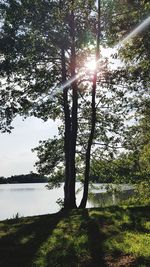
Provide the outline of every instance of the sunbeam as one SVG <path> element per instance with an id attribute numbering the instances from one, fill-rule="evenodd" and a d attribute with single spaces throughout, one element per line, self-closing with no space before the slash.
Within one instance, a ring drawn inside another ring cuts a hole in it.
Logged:
<path id="1" fill-rule="evenodd" d="M 113 48 L 114 49 L 118 48 L 122 45 L 126 43 L 130 39 L 134 37 L 141 32 L 146 28 L 149 26 L 150 22 L 150 16 L 147 18 L 138 26 L 124 38 L 116 44 Z M 57 87 L 57 92 L 55 90 L 55 94 L 65 89 L 65 88 L 70 86 L 74 81 L 83 75 L 84 75 L 82 71 L 78 71 L 80 72 L 73 77 L 67 81 L 58 88 Z M 97 62 L 94 60 L 90 61 L 87 61 L 87 63 L 85 65 L 88 69 L 92 71 L 96 69 L 97 64 L 100 60 L 97 61 Z"/>
<path id="2" fill-rule="evenodd" d="M 115 48 L 117 48 L 122 45 L 129 41 L 129 39 L 133 38 L 134 37 L 141 32 L 146 28 L 149 26 L 150 22 L 150 16 L 146 19 L 138 26 L 130 33 L 117 44 L 116 43 Z"/>

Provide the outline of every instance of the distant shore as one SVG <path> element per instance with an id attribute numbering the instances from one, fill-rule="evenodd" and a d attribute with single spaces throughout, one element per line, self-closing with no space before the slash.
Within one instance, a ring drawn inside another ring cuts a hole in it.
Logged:
<path id="1" fill-rule="evenodd" d="M 34 173 L 32 173 L 28 174 L 16 175 L 9 177 L 0 177 L 0 184 L 13 184 L 20 183 L 18 184 L 27 183 L 44 183 L 48 182 L 48 178 L 44 176 Z"/>

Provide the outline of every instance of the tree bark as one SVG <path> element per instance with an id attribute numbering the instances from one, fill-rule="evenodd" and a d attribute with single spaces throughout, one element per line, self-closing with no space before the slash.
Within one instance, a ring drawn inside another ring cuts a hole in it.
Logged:
<path id="1" fill-rule="evenodd" d="M 72 107 L 72 111 L 70 111 L 68 97 L 68 89 L 66 86 L 63 90 L 63 105 L 65 121 L 64 145 L 65 159 L 65 174 L 64 195 L 64 207 L 65 209 L 69 209 L 76 208 L 75 189 L 76 172 L 75 165 L 76 137 L 77 139 L 77 101 L 78 103 L 77 96 L 77 85 L 75 80 L 72 85 L 73 94 Z M 68 17 L 69 35 L 71 42 L 71 53 L 70 64 L 71 78 L 75 76 L 76 61 L 75 40 L 75 30 L 74 13 L 73 8 L 74 10 L 74 0 L 72 0 L 72 10 L 70 13 Z M 61 51 L 62 76 L 62 83 L 65 83 L 67 79 L 66 74 L 67 73 L 66 66 L 65 50 L 62 44 Z M 60 11 L 62 6 L 62 1 L 60 1 Z"/>
<path id="2" fill-rule="evenodd" d="M 72 90 L 73 94 L 72 105 L 71 124 L 70 141 L 70 174 L 68 186 L 69 202 L 69 207 L 72 208 L 76 208 L 75 185 L 76 179 L 76 168 L 75 164 L 76 148 L 77 133 L 78 127 L 78 120 L 77 116 L 78 106 L 78 99 L 77 84 L 76 79 L 72 84 Z M 75 41 L 75 28 L 74 13 L 73 8 L 69 17 L 69 28 L 71 40 L 71 60 L 70 64 L 71 78 L 74 77 L 75 77 L 76 73 L 75 74 L 76 66 L 76 60 Z"/>
<path id="3" fill-rule="evenodd" d="M 86 206 L 87 201 L 88 197 L 89 178 L 90 176 L 90 165 L 91 153 L 91 149 L 95 131 L 96 119 L 96 104 L 95 106 L 96 92 L 97 74 L 97 70 L 95 70 L 93 77 L 92 96 L 91 108 L 92 112 L 91 119 L 91 129 L 88 141 L 85 159 L 85 167 L 84 180 L 84 184 L 83 195 L 79 208 L 85 208 Z M 99 59 L 100 51 L 100 0 L 98 2 L 98 28 L 97 39 L 96 56 L 95 55 L 96 63 Z"/>
<path id="4" fill-rule="evenodd" d="M 65 163 L 65 174 L 64 193 L 64 208 L 68 208 L 69 204 L 68 190 L 68 186 L 70 175 L 70 143 L 71 125 L 70 112 L 68 100 L 68 89 L 66 86 L 63 90 L 63 105 L 65 121 L 65 125 L 64 140 L 64 145 Z M 62 74 L 62 83 L 65 83 L 67 79 L 66 74 L 66 66 L 65 51 L 63 47 L 61 50 L 61 56 Z"/>

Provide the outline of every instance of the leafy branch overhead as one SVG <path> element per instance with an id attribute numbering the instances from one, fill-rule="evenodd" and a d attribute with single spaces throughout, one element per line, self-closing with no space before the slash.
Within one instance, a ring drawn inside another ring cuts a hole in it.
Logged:
<path id="1" fill-rule="evenodd" d="M 45 121 L 50 119 L 59 120 L 61 125 L 58 137 L 40 143 L 39 147 L 34 149 L 37 153 L 39 159 L 36 165 L 39 172 L 50 176 L 50 186 L 58 186 L 60 182 L 65 181 L 64 194 L 64 204 L 66 208 L 76 208 L 75 193 L 75 182 L 80 177 L 84 184 L 87 200 L 89 178 L 91 174 L 91 161 L 96 160 L 115 159 L 123 149 L 130 150 L 130 141 L 127 137 L 127 133 L 131 134 L 129 127 L 142 116 L 140 110 L 144 108 L 148 100 L 149 64 L 148 60 L 149 56 L 148 41 L 149 34 L 147 28 L 119 49 L 114 51 L 113 47 L 148 16 L 150 8 L 149 1 L 113 1 L 99 0 L 97 5 L 94 0 L 83 1 L 79 0 L 62 0 L 52 1 L 42 0 L 26 1 L 8 0 L 0 2 L 0 9 L 1 13 L 0 20 L 0 75 L 1 79 L 0 98 L 0 130 L 11 132 L 12 128 L 11 123 L 18 114 L 25 117 L 32 116 L 41 118 Z M 149 140 L 142 148 L 140 156 L 140 161 L 146 164 L 145 157 Z M 85 200 L 83 207 L 87 204 Z M 109 55 L 111 50 L 113 55 Z"/>

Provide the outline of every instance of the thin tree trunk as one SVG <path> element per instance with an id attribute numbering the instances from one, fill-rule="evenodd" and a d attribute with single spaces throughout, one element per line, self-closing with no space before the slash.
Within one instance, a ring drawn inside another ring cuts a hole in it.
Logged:
<path id="1" fill-rule="evenodd" d="M 77 133 L 78 125 L 77 111 L 78 109 L 78 99 L 77 84 L 76 79 L 72 84 L 73 97 L 72 102 L 72 113 L 71 122 L 70 149 L 70 175 L 68 187 L 69 200 L 69 204 L 70 208 L 76 208 L 75 186 L 76 178 L 76 168 L 75 164 L 76 148 Z M 75 72 L 76 66 L 76 60 L 75 41 L 75 28 L 74 13 L 72 9 L 69 19 L 69 26 L 71 41 L 71 61 L 70 63 L 71 77 L 73 77 L 77 74 Z"/>
<path id="2" fill-rule="evenodd" d="M 64 144 L 65 162 L 65 175 L 64 194 L 64 208 L 68 208 L 69 204 L 68 193 L 68 185 L 70 174 L 70 135 L 71 127 L 70 112 L 68 100 L 68 88 L 65 87 L 63 90 L 63 104 L 65 121 L 65 125 L 64 140 Z M 63 47 L 61 50 L 61 56 L 62 74 L 62 82 L 65 83 L 67 79 L 66 76 L 66 66 L 65 51 Z"/>
<path id="3" fill-rule="evenodd" d="M 97 70 L 95 70 L 93 78 L 92 94 L 91 111 L 92 109 L 91 122 L 91 129 L 88 141 L 86 153 L 85 160 L 85 167 L 84 180 L 84 184 L 83 195 L 79 208 L 85 208 L 86 206 L 87 201 L 88 197 L 89 178 L 90 176 L 90 165 L 91 153 L 91 149 L 95 131 L 96 119 L 96 107 L 95 103 L 96 93 L 97 73 Z M 100 0 L 98 2 L 98 29 L 97 38 L 96 57 L 96 63 L 99 59 L 100 51 L 99 45 L 100 47 Z"/>

